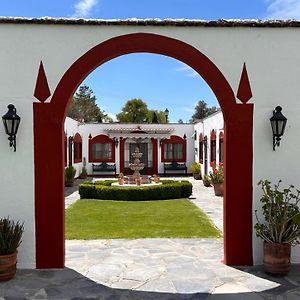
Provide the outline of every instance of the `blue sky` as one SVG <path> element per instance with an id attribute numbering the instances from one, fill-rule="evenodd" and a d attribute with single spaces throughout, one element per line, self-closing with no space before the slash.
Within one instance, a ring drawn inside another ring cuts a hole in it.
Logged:
<path id="1" fill-rule="evenodd" d="M 94 71 L 85 81 L 93 90 L 98 100 L 98 105 L 112 116 L 119 112 L 126 101 L 132 98 L 141 98 L 147 103 L 149 108 L 163 110 L 168 107 L 170 113 L 170 121 L 176 122 L 180 119 L 188 121 L 198 100 L 205 100 L 210 106 L 218 104 L 213 94 L 201 77 L 188 67 L 180 62 L 168 57 L 150 54 L 130 54 L 111 60 Z M 2 0 L 1 5 L 0 16 L 42 17 L 44 16 L 57 17 L 117 19 L 132 18 L 171 18 L 208 19 L 281 19 L 300 18 L 300 0 L 53 0 L 49 1 L 41 0 Z"/>

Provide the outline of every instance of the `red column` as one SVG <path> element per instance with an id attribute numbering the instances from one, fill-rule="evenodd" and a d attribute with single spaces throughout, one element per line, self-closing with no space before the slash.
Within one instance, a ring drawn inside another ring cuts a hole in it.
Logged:
<path id="1" fill-rule="evenodd" d="M 252 222 L 252 167 L 253 155 L 252 134 L 253 122 L 252 118 L 253 114 L 253 105 L 248 104 L 246 105 L 237 105 L 228 118 L 224 117 L 225 123 L 225 135 L 224 139 L 225 159 L 225 181 L 224 200 L 223 204 L 224 210 L 224 262 L 228 265 L 253 265 L 252 254 L 252 231 L 253 227 Z"/>
<path id="2" fill-rule="evenodd" d="M 158 143 L 157 139 L 153 138 L 150 140 L 152 140 L 153 156 L 153 174 L 158 174 Z"/>
<path id="3" fill-rule="evenodd" d="M 34 149 L 35 171 L 35 223 L 36 245 L 36 266 L 38 269 L 47 268 L 64 268 L 64 149 L 64 137 L 63 124 L 62 120 L 58 121 L 54 119 L 50 104 L 46 103 L 34 103 Z"/>
<path id="4" fill-rule="evenodd" d="M 127 139 L 121 138 L 120 139 L 120 143 L 119 147 L 120 151 L 120 172 L 124 173 L 125 167 L 124 157 L 125 155 L 125 140 Z"/>

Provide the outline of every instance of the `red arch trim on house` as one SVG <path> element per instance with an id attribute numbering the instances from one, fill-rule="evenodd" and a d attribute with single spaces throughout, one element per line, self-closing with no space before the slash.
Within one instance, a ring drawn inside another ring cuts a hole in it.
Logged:
<path id="1" fill-rule="evenodd" d="M 89 162 L 115 162 L 115 140 L 110 138 L 106 135 L 98 135 L 94 137 L 89 139 Z M 105 158 L 97 159 L 93 157 L 93 153 L 92 149 L 94 144 L 96 144 L 97 143 L 110 143 L 112 151 L 111 156 L 110 158 Z"/>
<path id="2" fill-rule="evenodd" d="M 172 161 L 181 162 L 186 162 L 186 139 L 176 135 L 171 135 L 169 139 L 163 139 L 161 145 L 161 161 L 164 162 L 174 162 Z M 181 144 L 183 147 L 182 158 L 180 159 L 171 159 L 165 158 L 165 150 L 166 144 Z"/>
<path id="3" fill-rule="evenodd" d="M 36 268 L 59 268 L 64 266 L 64 188 L 63 183 L 64 173 L 63 150 L 63 126 L 68 104 L 80 83 L 96 68 L 107 61 L 124 54 L 144 52 L 161 54 L 175 58 L 185 63 L 194 69 L 207 83 L 215 94 L 220 104 L 224 118 L 225 140 L 224 138 L 225 160 L 224 222 L 224 262 L 229 265 L 247 265 L 252 264 L 252 158 L 253 104 L 237 104 L 233 90 L 222 73 L 210 59 L 192 46 L 182 41 L 165 36 L 149 33 L 133 33 L 112 38 L 92 48 L 73 63 L 60 80 L 54 92 L 50 103 L 34 103 L 34 148 L 35 170 L 35 213 L 36 235 Z M 240 176 L 240 166 L 243 166 L 243 176 Z M 48 160 L 46 166 L 44 158 L 47 154 Z M 47 138 L 51 135 L 51 140 Z"/>
<path id="4" fill-rule="evenodd" d="M 212 128 L 210 135 L 210 139 L 212 140 L 216 140 L 216 131 L 213 129 Z"/>

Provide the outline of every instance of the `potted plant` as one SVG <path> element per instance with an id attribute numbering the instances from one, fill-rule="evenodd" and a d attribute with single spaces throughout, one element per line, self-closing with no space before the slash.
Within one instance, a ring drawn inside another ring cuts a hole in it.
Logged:
<path id="1" fill-rule="evenodd" d="M 86 179 L 87 177 L 87 171 L 86 167 L 83 166 L 79 176 L 80 179 Z"/>
<path id="2" fill-rule="evenodd" d="M 69 187 L 73 186 L 75 175 L 76 173 L 76 169 L 72 166 L 68 166 L 70 167 L 65 168 L 65 186 L 67 187 Z"/>
<path id="3" fill-rule="evenodd" d="M 15 275 L 16 271 L 17 257 L 17 249 L 21 242 L 21 238 L 24 230 L 24 226 L 18 222 L 14 222 L 8 218 L 0 219 L 0 281 L 4 281 L 12 279 Z"/>
<path id="4" fill-rule="evenodd" d="M 83 157 L 83 166 L 81 171 L 79 175 L 79 178 L 84 179 L 86 179 L 88 174 L 87 175 L 86 163 L 86 159 L 87 158 Z"/>
<path id="5" fill-rule="evenodd" d="M 195 162 L 194 161 L 191 165 L 191 171 L 193 175 L 194 179 L 199 180 L 201 179 L 201 165 L 199 163 Z"/>
<path id="6" fill-rule="evenodd" d="M 203 180 L 203 185 L 206 187 L 210 187 L 211 185 L 210 179 L 209 175 L 205 174 L 203 176 L 202 182 Z"/>
<path id="7" fill-rule="evenodd" d="M 223 164 L 219 164 L 218 166 L 215 164 L 212 165 L 213 170 L 209 172 L 209 174 L 210 180 L 213 185 L 215 194 L 217 196 L 223 196 L 224 187 L 223 186 L 224 179 Z"/>
<path id="8" fill-rule="evenodd" d="M 267 180 L 262 180 L 257 184 L 260 185 L 263 191 L 263 195 L 260 200 L 262 204 L 262 210 L 264 218 L 264 222 L 260 221 L 257 214 L 257 209 L 255 212 L 257 223 L 255 224 L 256 236 L 263 239 L 264 243 L 263 247 L 264 253 L 263 263 L 265 272 L 274 275 L 286 275 L 290 270 L 290 258 L 291 246 L 299 244 L 300 234 L 300 211 L 299 207 L 300 197 L 300 191 L 293 192 L 294 188 L 293 184 L 288 186 L 290 187 L 280 190 L 279 188 L 281 181 L 274 185 L 274 188 L 271 187 L 271 182 Z"/>

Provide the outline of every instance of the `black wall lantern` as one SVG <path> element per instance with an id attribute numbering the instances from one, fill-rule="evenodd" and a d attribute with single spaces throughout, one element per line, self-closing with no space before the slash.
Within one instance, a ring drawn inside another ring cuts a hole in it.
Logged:
<path id="1" fill-rule="evenodd" d="M 17 115 L 15 106 L 13 104 L 9 104 L 8 107 L 8 112 L 4 115 L 2 117 L 3 122 L 6 134 L 10 137 L 8 137 L 10 147 L 13 147 L 14 149 L 14 153 L 16 150 L 16 136 L 19 126 L 21 118 Z"/>
<path id="2" fill-rule="evenodd" d="M 273 151 L 275 151 L 275 147 L 280 145 L 281 137 L 283 136 L 285 129 L 287 121 L 287 119 L 281 112 L 283 107 L 277 106 L 273 112 L 273 116 L 270 119 L 272 129 L 273 133 Z"/>

